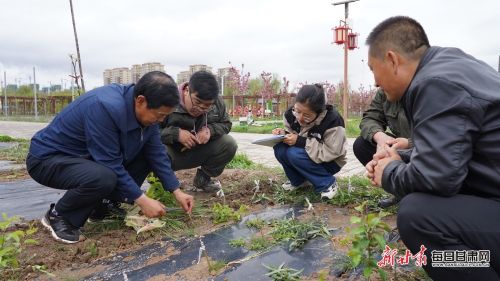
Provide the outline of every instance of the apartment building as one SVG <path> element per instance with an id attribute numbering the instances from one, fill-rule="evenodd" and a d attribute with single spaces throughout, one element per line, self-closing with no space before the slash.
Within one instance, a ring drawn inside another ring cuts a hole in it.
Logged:
<path id="1" fill-rule="evenodd" d="M 145 74 L 152 71 L 158 71 L 165 72 L 165 67 L 163 64 L 156 62 L 148 62 L 150 63 L 139 64 L 135 64 L 130 68 L 124 67 L 109 69 L 104 70 L 103 75 L 103 81 L 105 85 L 112 83 L 118 83 L 122 84 L 135 83 Z"/>

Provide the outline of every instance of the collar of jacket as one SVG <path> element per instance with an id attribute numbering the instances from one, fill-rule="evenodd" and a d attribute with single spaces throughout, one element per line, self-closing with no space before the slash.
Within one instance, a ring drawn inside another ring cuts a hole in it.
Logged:
<path id="1" fill-rule="evenodd" d="M 127 111 L 127 131 L 131 131 L 137 129 L 141 127 L 140 123 L 139 123 L 135 114 L 135 109 L 134 88 L 134 84 L 129 85 L 125 86 L 123 95 L 124 95 L 125 102 Z"/>

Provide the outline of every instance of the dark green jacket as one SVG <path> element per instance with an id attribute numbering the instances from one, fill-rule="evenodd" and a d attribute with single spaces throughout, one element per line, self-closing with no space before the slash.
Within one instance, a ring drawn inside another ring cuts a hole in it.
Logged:
<path id="1" fill-rule="evenodd" d="M 174 149 L 181 150 L 182 146 L 178 141 L 179 137 L 179 128 L 191 131 L 199 131 L 207 122 L 207 125 L 210 130 L 211 136 L 210 140 L 216 139 L 230 132 L 232 125 L 232 123 L 228 114 L 224 103 L 221 97 L 219 96 L 208 112 L 196 118 L 192 117 L 186 110 L 182 103 L 177 106 L 172 114 L 168 115 L 160 127 L 161 133 L 161 139 L 164 145 L 172 145 Z"/>
<path id="2" fill-rule="evenodd" d="M 368 109 L 364 113 L 360 125 L 361 133 L 361 137 L 375 145 L 377 144 L 373 140 L 373 135 L 379 131 L 384 132 L 394 137 L 399 137 L 408 138 L 410 142 L 410 146 L 412 146 L 410 129 L 408 120 L 407 119 L 403 107 L 399 101 L 395 102 L 388 102 L 383 90 L 378 90 Z M 386 132 L 387 128 L 389 128 L 391 132 Z"/>

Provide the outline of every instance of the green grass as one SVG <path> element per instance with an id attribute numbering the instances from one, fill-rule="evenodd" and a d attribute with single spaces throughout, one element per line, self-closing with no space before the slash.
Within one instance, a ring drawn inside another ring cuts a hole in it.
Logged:
<path id="1" fill-rule="evenodd" d="M 267 134 L 271 134 L 273 129 L 278 128 L 278 127 L 282 129 L 283 125 L 282 121 L 278 121 L 280 122 L 263 124 L 262 126 L 258 126 L 250 125 L 251 126 L 245 125 L 233 125 L 231 131 L 234 132 L 250 133 Z"/>
<path id="2" fill-rule="evenodd" d="M 361 118 L 357 117 L 359 118 L 349 118 L 347 123 L 346 132 L 347 137 L 351 138 L 355 138 L 359 136 L 360 136 L 360 130 L 359 126 L 361 121 Z"/>
<path id="3" fill-rule="evenodd" d="M 10 136 L 6 135 L 0 135 L 0 142 L 24 142 L 28 141 L 26 139 L 18 138 L 14 138 Z"/>
<path id="4" fill-rule="evenodd" d="M 234 157 L 226 166 L 226 168 L 231 169 L 252 169 L 261 168 L 262 165 L 257 164 L 251 160 L 249 158 L 247 154 L 243 153 L 237 153 Z"/>
<path id="5" fill-rule="evenodd" d="M 20 139 L 15 139 L 16 144 L 12 147 L 5 149 L 0 150 L 0 160 L 4 160 L 13 161 L 16 163 L 25 163 L 27 154 L 28 154 L 30 142 L 28 140 Z"/>

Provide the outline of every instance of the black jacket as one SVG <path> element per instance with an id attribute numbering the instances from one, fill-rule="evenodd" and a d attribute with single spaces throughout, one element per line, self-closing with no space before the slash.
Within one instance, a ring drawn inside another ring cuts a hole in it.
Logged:
<path id="1" fill-rule="evenodd" d="M 394 161 L 388 164 L 383 172 L 382 185 L 386 191 L 401 196 L 414 192 L 425 192 L 448 196 L 461 193 L 485 197 L 500 198 L 500 74 L 488 65 L 455 48 L 430 47 L 426 52 L 420 62 L 415 75 L 402 99 L 410 125 L 414 147 L 409 155 L 409 163 Z"/>

